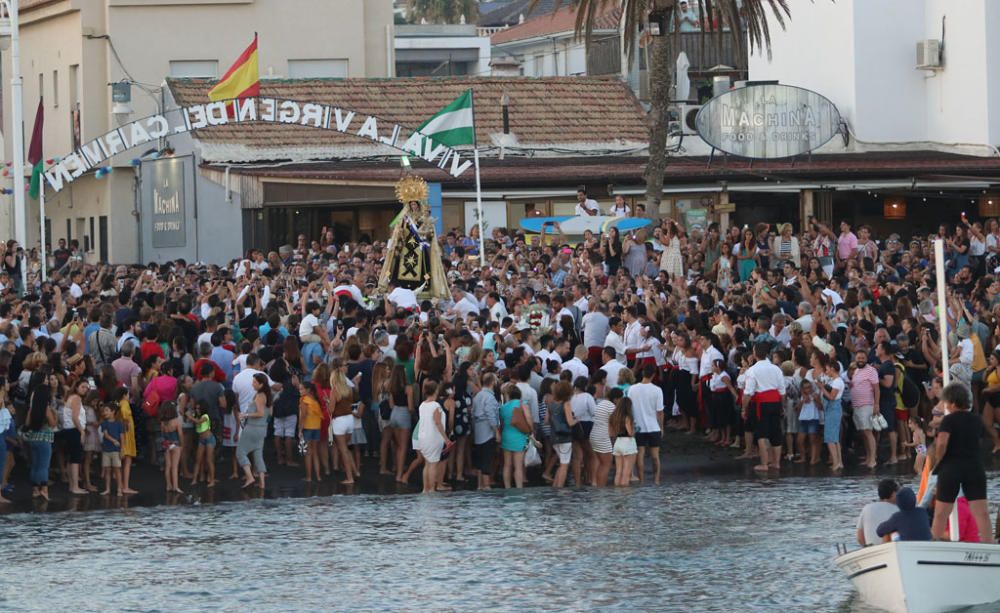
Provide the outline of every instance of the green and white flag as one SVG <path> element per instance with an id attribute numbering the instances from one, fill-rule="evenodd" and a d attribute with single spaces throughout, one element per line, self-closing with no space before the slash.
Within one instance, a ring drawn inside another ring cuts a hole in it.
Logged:
<path id="1" fill-rule="evenodd" d="M 475 144 L 472 89 L 469 89 L 418 127 L 417 131 L 426 136 L 438 144 L 450 147 Z"/>

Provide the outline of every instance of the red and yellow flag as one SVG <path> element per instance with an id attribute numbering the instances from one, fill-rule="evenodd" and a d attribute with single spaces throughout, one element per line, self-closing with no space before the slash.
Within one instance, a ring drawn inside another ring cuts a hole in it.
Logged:
<path id="1" fill-rule="evenodd" d="M 239 57 L 213 88 L 208 93 L 209 99 L 213 101 L 255 97 L 259 95 L 259 75 L 257 45 L 257 35 L 255 34 L 253 41 Z"/>

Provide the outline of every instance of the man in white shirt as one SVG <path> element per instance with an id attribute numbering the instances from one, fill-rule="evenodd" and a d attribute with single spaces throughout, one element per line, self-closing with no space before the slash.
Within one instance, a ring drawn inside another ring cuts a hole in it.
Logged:
<path id="1" fill-rule="evenodd" d="M 329 344 L 324 326 L 322 326 L 319 320 L 319 316 L 323 310 L 321 306 L 318 302 L 312 301 L 306 304 L 306 314 L 301 321 L 298 332 L 300 341 L 304 344 L 311 342 L 320 342 L 325 347 Z"/>
<path id="2" fill-rule="evenodd" d="M 82 271 L 74 271 L 71 275 L 71 284 L 69 288 L 69 295 L 78 300 L 83 296 L 83 292 L 80 283 L 83 277 Z"/>
<path id="3" fill-rule="evenodd" d="M 414 290 L 399 286 L 391 280 L 388 284 L 389 292 L 386 297 L 387 301 L 398 308 L 411 311 L 416 311 L 419 304 L 416 293 Z"/>
<path id="4" fill-rule="evenodd" d="M 608 318 L 604 311 L 604 306 L 595 299 L 591 302 L 593 310 L 584 314 L 581 320 L 583 331 L 583 345 L 588 349 L 588 361 L 592 368 L 596 368 L 601 362 L 601 353 L 604 347 L 604 343 L 610 330 Z"/>
<path id="5" fill-rule="evenodd" d="M 813 309 L 810 303 L 803 301 L 798 305 L 798 314 L 799 316 L 795 321 L 799 323 L 805 333 L 811 333 L 813 322 L 813 314 L 812 316 Z"/>
<path id="6" fill-rule="evenodd" d="M 451 315 L 464 319 L 470 314 L 475 315 L 479 315 L 479 309 L 474 297 L 469 296 L 460 287 L 452 287 L 452 297 L 455 305 L 447 312 Z"/>
<path id="7" fill-rule="evenodd" d="M 626 325 L 623 337 L 625 348 L 626 360 L 626 364 L 632 366 L 635 362 L 637 354 L 646 351 L 646 342 L 642 335 L 642 322 L 638 315 L 638 309 L 633 305 L 628 308 L 625 312 Z"/>
<path id="8" fill-rule="evenodd" d="M 878 535 L 876 531 L 879 525 L 887 520 L 899 510 L 895 503 L 898 485 L 893 479 L 884 479 L 878 483 L 878 501 L 869 503 L 864 506 L 858 519 L 856 536 L 858 544 L 862 546 L 872 546 L 880 544 L 882 540 Z"/>
<path id="9" fill-rule="evenodd" d="M 539 407 L 538 398 L 537 394 L 529 382 L 531 378 L 532 366 L 529 362 L 515 369 L 511 374 L 511 380 L 521 392 L 521 401 L 528 404 L 532 417 L 532 421 L 537 427 L 540 426 Z"/>
<path id="10" fill-rule="evenodd" d="M 635 438 L 638 451 L 636 462 L 640 483 L 644 483 L 644 463 L 645 453 L 648 448 L 652 460 L 654 484 L 660 484 L 660 450 L 662 435 L 664 403 L 662 389 L 657 385 L 653 384 L 652 380 L 656 373 L 656 366 L 647 363 L 642 369 L 642 382 L 629 387 L 627 395 L 631 401 L 636 433 Z"/>
<path id="11" fill-rule="evenodd" d="M 489 311 L 490 320 L 500 323 L 509 315 L 507 310 L 498 293 L 493 291 L 486 295 L 486 304 Z"/>
<path id="12" fill-rule="evenodd" d="M 584 360 L 587 356 L 587 349 L 582 345 L 578 345 L 575 350 L 574 357 L 563 363 L 562 368 L 573 373 L 573 378 L 574 382 L 578 377 L 589 377 L 589 370 Z"/>
<path id="13" fill-rule="evenodd" d="M 604 341 L 604 347 L 609 347 L 615 349 L 616 353 L 616 359 L 624 365 L 626 362 L 626 349 L 622 333 L 624 327 L 620 318 L 616 316 L 609 318 L 609 331 Z"/>
<path id="14" fill-rule="evenodd" d="M 251 353 L 246 356 L 246 365 L 233 379 L 232 388 L 237 397 L 241 414 L 247 415 L 254 410 L 253 403 L 256 391 L 252 386 L 254 375 L 259 374 L 268 375 L 259 369 L 263 366 L 259 356 L 255 353 Z M 276 388 L 280 389 L 280 384 L 277 384 L 267 377 L 268 382 L 272 389 Z"/>
<path id="15" fill-rule="evenodd" d="M 618 386 L 619 377 L 619 373 L 627 367 L 616 359 L 616 350 L 612 347 L 605 347 L 602 351 L 603 364 L 600 369 L 607 373 L 606 382 L 606 388 L 610 389 Z"/>
<path id="16" fill-rule="evenodd" d="M 744 412 L 753 411 L 754 437 L 758 441 L 761 463 L 753 469 L 762 472 L 780 469 L 781 454 L 783 439 L 782 427 L 783 405 L 786 384 L 782 370 L 767 358 L 770 347 L 768 343 L 757 343 L 754 347 L 754 355 L 758 361 L 745 372 L 745 388 L 742 406 Z"/>
<path id="17" fill-rule="evenodd" d="M 585 189 L 581 188 L 577 190 L 577 204 L 575 208 L 575 215 L 580 216 L 595 216 L 599 215 L 599 206 L 596 201 L 588 197 Z"/>

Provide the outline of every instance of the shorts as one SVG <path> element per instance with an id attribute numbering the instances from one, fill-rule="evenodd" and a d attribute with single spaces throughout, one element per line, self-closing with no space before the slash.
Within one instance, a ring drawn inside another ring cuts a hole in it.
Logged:
<path id="1" fill-rule="evenodd" d="M 303 440 L 307 442 L 314 442 L 320 440 L 320 429 L 303 429 Z"/>
<path id="2" fill-rule="evenodd" d="M 348 414 L 333 419 L 331 423 L 331 429 L 334 436 L 342 436 L 352 434 L 354 430 L 354 415 Z"/>
<path id="3" fill-rule="evenodd" d="M 593 421 L 578 421 L 572 428 L 571 434 L 573 442 L 581 442 L 588 441 L 593 427 Z"/>
<path id="4" fill-rule="evenodd" d="M 122 466 L 121 461 L 121 454 L 117 451 L 112 452 L 102 452 L 101 457 L 101 464 L 102 468 L 110 467 L 115 468 L 119 468 Z"/>
<path id="5" fill-rule="evenodd" d="M 632 437 L 618 437 L 615 441 L 613 449 L 613 456 L 628 456 L 637 454 L 638 449 L 637 446 L 636 439 Z"/>
<path id="6" fill-rule="evenodd" d="M 553 448 L 557 455 L 560 465 L 565 465 L 570 463 L 572 452 L 572 443 L 555 443 Z"/>
<path id="7" fill-rule="evenodd" d="M 883 416 L 887 423 L 885 430 L 887 432 L 895 432 L 896 428 L 896 409 L 894 404 L 893 406 L 885 408 L 880 408 L 880 414 Z"/>
<path id="8" fill-rule="evenodd" d="M 213 433 L 205 437 L 199 437 L 198 441 L 198 445 L 201 446 L 209 447 L 209 446 L 213 447 L 217 444 L 217 440 Z"/>
<path id="9" fill-rule="evenodd" d="M 811 420 L 798 420 L 798 433 L 809 435 L 819 434 L 819 420 L 809 419 Z"/>
<path id="10" fill-rule="evenodd" d="M 637 447 L 656 448 L 658 449 L 661 445 L 662 441 L 662 432 L 658 431 L 654 432 L 638 432 L 635 436 L 635 443 Z"/>
<path id="11" fill-rule="evenodd" d="M 349 444 L 353 446 L 358 445 L 367 445 L 367 439 L 365 431 L 363 427 L 359 423 L 355 423 L 351 438 Z"/>
<path id="12" fill-rule="evenodd" d="M 74 428 L 69 428 L 58 431 L 55 435 L 55 441 L 63 443 L 68 462 L 71 464 L 82 464 L 84 453 L 80 431 Z"/>
<path id="13" fill-rule="evenodd" d="M 855 428 L 860 431 L 868 431 L 872 430 L 871 419 L 874 413 L 874 407 L 870 405 L 866 406 L 862 406 L 854 407 L 852 417 Z"/>
<path id="14" fill-rule="evenodd" d="M 754 436 L 755 440 L 767 439 L 772 446 L 779 447 L 783 445 L 782 419 L 783 415 L 782 410 L 782 406 L 780 402 L 773 403 L 762 403 L 759 408 L 760 412 L 760 419 L 756 420 L 754 427 Z M 756 411 L 752 406 L 750 411 Z"/>
<path id="15" fill-rule="evenodd" d="M 412 427 L 412 418 L 410 412 L 406 407 L 400 406 L 395 406 L 392 409 L 388 423 L 388 427 L 404 430 L 410 430 Z"/>
<path id="16" fill-rule="evenodd" d="M 297 438 L 297 433 L 296 429 L 297 421 L 297 416 L 292 414 L 291 416 L 281 417 L 275 417 L 273 421 L 274 435 L 277 438 Z"/>
<path id="17" fill-rule="evenodd" d="M 497 448 L 497 441 L 492 438 L 481 444 L 474 444 L 472 450 L 472 459 L 474 467 L 481 472 L 487 474 L 491 473 L 493 466 Z"/>
<path id="18" fill-rule="evenodd" d="M 986 477 L 985 472 L 981 467 L 950 463 L 940 464 L 936 471 L 938 478 L 936 500 L 945 503 L 952 504 L 957 499 L 960 487 L 965 496 L 970 502 L 986 499 Z"/>

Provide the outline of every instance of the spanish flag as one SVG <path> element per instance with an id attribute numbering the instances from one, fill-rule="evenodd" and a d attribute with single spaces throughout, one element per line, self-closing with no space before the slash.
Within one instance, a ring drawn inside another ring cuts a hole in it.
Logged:
<path id="1" fill-rule="evenodd" d="M 260 94 L 259 81 L 258 56 L 257 49 L 258 43 L 256 33 L 253 41 L 239 57 L 220 80 L 208 93 L 209 99 L 213 101 L 256 97 Z"/>

